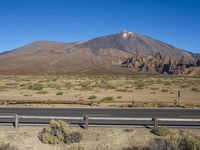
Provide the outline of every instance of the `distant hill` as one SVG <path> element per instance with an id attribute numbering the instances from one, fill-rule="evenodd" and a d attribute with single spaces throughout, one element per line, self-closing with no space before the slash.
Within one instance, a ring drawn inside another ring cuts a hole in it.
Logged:
<path id="1" fill-rule="evenodd" d="M 98 37 L 94 39 L 87 41 L 83 42 L 65 43 L 45 41 L 38 41 L 22 47 L 6 52 L 0 54 L 0 74 L 77 74 L 84 73 L 89 74 L 108 73 L 120 73 L 124 74 L 131 73 L 131 71 L 121 67 L 120 66 L 121 63 L 130 56 L 134 55 L 149 56 L 154 56 L 156 52 L 160 52 L 164 56 L 167 58 L 170 58 L 174 60 L 179 60 L 183 54 L 187 53 L 188 59 L 192 61 L 193 59 L 192 53 L 186 52 L 171 45 L 165 43 L 137 33 L 125 31 L 115 34 L 106 36 Z"/>

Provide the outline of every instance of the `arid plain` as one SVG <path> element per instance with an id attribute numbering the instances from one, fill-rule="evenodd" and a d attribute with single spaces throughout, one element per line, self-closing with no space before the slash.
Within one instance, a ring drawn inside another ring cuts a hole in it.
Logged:
<path id="1" fill-rule="evenodd" d="M 1 106 L 21 106 L 52 107 L 101 107 L 200 107 L 200 78 L 177 76 L 151 75 L 153 76 L 146 75 L 122 76 L 105 76 L 100 76 L 0 76 L 0 94 Z"/>

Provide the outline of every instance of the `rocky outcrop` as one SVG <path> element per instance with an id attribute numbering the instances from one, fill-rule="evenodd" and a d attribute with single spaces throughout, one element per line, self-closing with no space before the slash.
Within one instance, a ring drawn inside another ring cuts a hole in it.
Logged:
<path id="1" fill-rule="evenodd" d="M 164 57 L 158 52 L 157 52 L 154 57 L 148 56 L 149 57 L 143 56 L 137 56 L 137 55 L 127 58 L 121 65 L 122 67 L 131 68 L 136 72 L 152 73 L 167 74 L 183 74 L 186 68 L 193 67 L 197 65 L 197 63 L 188 59 L 187 55 L 183 55 L 179 61 L 175 61 L 171 59 L 168 59 Z M 199 65 L 199 62 L 198 63 Z"/>
<path id="2" fill-rule="evenodd" d="M 196 62 L 196 66 L 199 67 L 200 67 L 200 60 L 199 58 Z"/>

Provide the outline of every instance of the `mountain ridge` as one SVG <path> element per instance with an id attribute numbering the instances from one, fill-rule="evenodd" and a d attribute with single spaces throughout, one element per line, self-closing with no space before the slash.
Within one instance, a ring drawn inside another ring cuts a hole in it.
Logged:
<path id="1" fill-rule="evenodd" d="M 177 60 L 181 59 L 182 55 L 187 54 L 188 60 L 192 62 L 194 59 L 191 52 L 187 52 L 171 45 L 147 36 L 141 35 L 137 33 L 123 30 L 125 31 L 120 32 L 120 33 L 97 37 L 93 39 L 87 41 L 81 42 L 73 42 L 69 43 L 59 42 L 40 40 L 13 50 L 6 52 L 0 54 L 0 74 L 63 74 L 78 73 L 82 72 L 87 73 L 129 73 L 133 72 L 129 69 L 120 68 L 120 64 L 129 57 L 133 55 L 148 56 L 154 56 L 158 51 L 163 56 L 169 59 Z"/>

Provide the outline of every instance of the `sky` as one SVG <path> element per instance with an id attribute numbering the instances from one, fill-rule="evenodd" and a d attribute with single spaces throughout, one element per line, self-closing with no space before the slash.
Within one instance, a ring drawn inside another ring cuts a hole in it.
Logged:
<path id="1" fill-rule="evenodd" d="M 179 48 L 198 53 L 200 53 L 200 0 L 0 0 L 0 52 L 14 49 L 39 40 L 45 40 L 65 42 L 84 41 L 100 36 L 117 33 L 125 29 L 129 31 L 140 33 L 173 45 Z"/>

